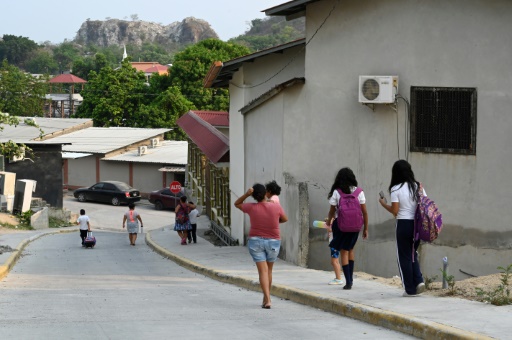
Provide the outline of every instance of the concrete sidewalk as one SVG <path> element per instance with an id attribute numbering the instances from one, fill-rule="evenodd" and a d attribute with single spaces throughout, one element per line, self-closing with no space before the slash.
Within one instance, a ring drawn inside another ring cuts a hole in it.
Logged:
<path id="1" fill-rule="evenodd" d="M 299 267 L 283 261 L 278 261 L 274 267 L 272 293 L 274 297 L 272 308 L 279 308 L 279 298 L 289 300 L 408 334 L 419 338 L 432 339 L 512 339 L 510 323 L 512 316 L 512 306 L 499 307 L 478 302 L 446 297 L 436 297 L 425 295 L 412 298 L 402 297 L 402 290 L 369 280 L 358 279 L 356 272 L 353 289 L 346 292 L 341 286 L 330 286 L 326 284 L 333 278 L 333 273 Z M 236 285 L 247 289 L 259 291 L 257 269 L 245 247 L 216 247 L 204 239 L 198 238 L 198 243 L 182 246 L 176 232 L 169 226 L 145 233 L 146 243 L 157 252 L 184 267 L 219 281 Z M 49 234 L 64 232 L 76 232 L 77 227 L 71 227 L 0 235 L 0 245 L 11 247 L 12 251 L 0 254 L 0 280 L 5 276 L 16 262 L 25 247 L 32 241 Z M 207 228 L 208 219 L 202 215 L 198 222 L 198 229 Z M 261 301 L 257 300 L 253 303 L 257 309 Z"/>
<path id="2" fill-rule="evenodd" d="M 510 325 L 512 318 L 512 306 L 496 306 L 457 298 L 423 295 L 416 297 L 402 297 L 403 290 L 373 281 L 358 279 L 356 272 L 353 289 L 346 292 L 341 286 L 331 286 L 327 284 L 333 277 L 334 273 L 304 268 L 279 260 L 274 267 L 273 276 L 273 284 L 271 293 L 274 297 L 272 308 L 279 308 L 279 298 L 289 300 L 339 314 L 421 338 L 430 339 L 512 339 L 512 329 Z M 169 227 L 146 233 L 146 243 L 159 253 L 186 268 L 220 281 L 259 291 L 259 285 L 257 269 L 245 247 L 216 247 L 199 237 L 197 244 L 180 245 L 180 240 L 176 232 Z M 208 223 L 205 216 L 199 218 L 198 225 Z M 254 301 L 255 308 L 259 307 L 260 300 Z"/>

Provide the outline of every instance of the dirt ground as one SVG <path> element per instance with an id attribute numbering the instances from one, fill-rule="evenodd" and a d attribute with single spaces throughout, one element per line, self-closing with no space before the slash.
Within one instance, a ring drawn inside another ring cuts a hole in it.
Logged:
<path id="1" fill-rule="evenodd" d="M 479 298 L 476 292 L 476 288 L 480 288 L 486 291 L 495 290 L 500 284 L 501 274 L 500 273 L 490 275 L 470 278 L 458 281 L 455 281 L 454 294 L 452 294 L 450 289 L 442 289 L 442 282 L 432 282 L 424 294 L 426 294 L 441 297 L 447 296 L 463 298 L 470 300 L 479 301 Z M 357 272 L 354 276 L 367 280 L 373 280 L 391 286 L 400 287 L 402 286 L 400 278 L 396 276 L 392 278 L 384 278 L 361 272 Z M 441 273 L 436 280 L 438 281 L 442 280 Z"/>
<path id="2" fill-rule="evenodd" d="M 2 213 L 0 213 L 0 234 L 19 232 L 18 230 L 4 227 L 4 224 L 8 224 L 12 226 L 17 226 L 19 223 L 18 219 L 14 216 L 10 214 Z"/>

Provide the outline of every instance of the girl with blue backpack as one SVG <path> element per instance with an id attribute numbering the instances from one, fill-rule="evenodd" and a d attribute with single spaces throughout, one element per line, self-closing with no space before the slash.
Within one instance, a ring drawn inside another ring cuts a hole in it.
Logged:
<path id="1" fill-rule="evenodd" d="M 388 205 L 385 198 L 380 198 L 379 201 L 382 206 L 396 218 L 396 237 L 398 266 L 405 292 L 403 294 L 404 297 L 413 297 L 424 292 L 425 286 L 418 260 L 418 254 L 417 250 L 420 242 L 419 240 L 414 241 L 414 222 L 416 209 L 418 204 L 417 200 L 420 183 L 416 180 L 410 164 L 404 160 L 397 160 L 392 167 L 392 173 L 391 182 L 389 186 L 389 191 L 391 199 L 391 205 Z M 422 188 L 424 197 L 427 195 Z"/>
<path id="2" fill-rule="evenodd" d="M 336 277 L 328 284 L 342 284 L 339 258 L 341 258 L 341 268 L 343 271 L 345 279 L 345 285 L 343 289 L 348 290 L 352 288 L 355 257 L 354 248 L 358 238 L 361 229 L 363 229 L 363 239 L 368 238 L 368 216 L 366 208 L 364 191 L 357 187 L 358 183 L 354 174 L 350 168 L 343 168 L 339 170 L 328 196 L 330 207 L 326 224 L 327 229 L 333 233 L 333 238 L 329 244 L 331 251 L 331 263 L 335 272 Z"/>

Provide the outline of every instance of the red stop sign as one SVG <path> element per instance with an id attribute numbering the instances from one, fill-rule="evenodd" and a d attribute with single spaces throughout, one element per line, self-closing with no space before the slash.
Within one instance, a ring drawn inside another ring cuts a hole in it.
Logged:
<path id="1" fill-rule="evenodd" d="M 175 194 L 176 194 L 180 192 L 182 188 L 180 183 L 177 181 L 172 181 L 174 182 L 170 183 L 170 191 Z"/>

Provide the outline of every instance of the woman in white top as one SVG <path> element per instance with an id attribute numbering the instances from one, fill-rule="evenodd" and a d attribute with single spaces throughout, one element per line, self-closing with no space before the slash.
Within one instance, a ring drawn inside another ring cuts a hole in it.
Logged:
<path id="1" fill-rule="evenodd" d="M 419 241 L 415 242 L 413 238 L 414 230 L 414 218 L 417 205 L 417 200 L 419 183 L 415 178 L 410 164 L 404 160 L 399 160 L 393 165 L 391 182 L 389 188 L 391 200 L 391 205 L 387 204 L 384 198 L 379 199 L 380 204 L 388 211 L 396 217 L 396 233 L 397 257 L 399 270 L 405 291 L 402 296 L 416 296 L 424 291 L 425 287 L 418 259 L 417 249 L 419 245 Z M 426 197 L 426 192 L 422 192 Z"/>

